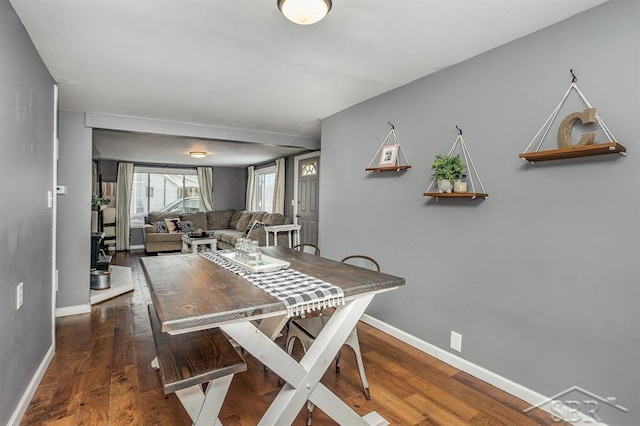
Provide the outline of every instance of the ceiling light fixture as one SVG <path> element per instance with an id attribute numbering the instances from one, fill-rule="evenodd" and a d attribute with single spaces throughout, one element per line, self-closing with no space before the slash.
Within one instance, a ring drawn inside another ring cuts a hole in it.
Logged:
<path id="1" fill-rule="evenodd" d="M 188 153 L 191 157 L 200 159 L 203 158 L 207 157 L 207 152 L 201 151 L 192 151 Z"/>
<path id="2" fill-rule="evenodd" d="M 300 25 L 308 25 L 313 24 L 323 19 L 329 12 L 332 6 L 332 0 L 277 0 L 278 7 L 284 16 L 291 21 Z"/>

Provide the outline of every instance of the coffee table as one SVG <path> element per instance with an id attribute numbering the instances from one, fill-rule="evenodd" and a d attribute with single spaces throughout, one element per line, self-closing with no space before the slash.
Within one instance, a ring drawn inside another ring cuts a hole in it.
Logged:
<path id="1" fill-rule="evenodd" d="M 182 253 L 196 253 L 199 251 L 217 251 L 217 239 L 212 237 L 191 237 L 186 234 L 182 236 Z"/>

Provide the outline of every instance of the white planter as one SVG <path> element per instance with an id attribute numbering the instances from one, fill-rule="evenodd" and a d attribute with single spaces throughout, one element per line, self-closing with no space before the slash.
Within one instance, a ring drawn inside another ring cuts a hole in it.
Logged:
<path id="1" fill-rule="evenodd" d="M 453 183 L 449 180 L 447 179 L 437 180 L 438 189 L 439 193 L 451 193 L 453 188 Z"/>

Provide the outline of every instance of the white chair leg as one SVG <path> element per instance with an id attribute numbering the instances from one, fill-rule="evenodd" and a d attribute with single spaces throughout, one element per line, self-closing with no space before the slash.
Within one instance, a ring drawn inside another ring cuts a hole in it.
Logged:
<path id="1" fill-rule="evenodd" d="M 364 368 L 364 366 L 361 354 L 359 342 L 357 335 L 357 331 L 355 327 L 345 342 L 345 345 L 349 346 L 354 352 L 356 359 L 360 376 L 366 399 L 370 401 L 370 396 L 369 387 Z"/>

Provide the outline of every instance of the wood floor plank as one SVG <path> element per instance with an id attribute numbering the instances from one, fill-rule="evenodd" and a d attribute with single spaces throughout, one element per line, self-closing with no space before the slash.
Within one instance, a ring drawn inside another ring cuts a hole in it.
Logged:
<path id="1" fill-rule="evenodd" d="M 155 425 L 159 426 L 170 425 L 191 425 L 191 419 L 180 403 L 178 399 L 175 395 L 164 395 L 162 388 L 140 393 L 139 399 L 140 407 L 142 414 L 142 421 L 144 425 Z M 226 423 L 222 423 L 226 426 Z"/>
<path id="2" fill-rule="evenodd" d="M 515 411 L 523 412 L 531 407 L 531 404 L 505 393 L 485 382 L 472 376 L 465 372 L 460 371 L 451 377 L 463 383 L 467 386 L 476 390 L 492 398 Z M 525 413 L 526 416 L 540 425 L 557 425 L 557 420 L 549 414 L 540 409 L 535 409 Z"/>
<path id="3" fill-rule="evenodd" d="M 108 384 L 99 388 L 94 388 L 83 393 L 77 417 L 77 426 L 84 426 L 103 425 L 108 424 L 109 414 L 109 406 L 104 403 L 104 401 L 110 399 L 110 385 Z"/>
<path id="4" fill-rule="evenodd" d="M 187 426 L 192 423 L 176 396 L 163 394 L 157 372 L 149 366 L 155 354 L 145 306 L 150 302 L 149 293 L 139 261 L 141 253 L 116 253 L 114 264 L 132 267 L 134 291 L 93 306 L 91 313 L 56 319 L 56 353 L 20 425 L 153 425 Z M 549 415 L 537 409 L 525 415 L 522 411 L 524 402 L 361 322 L 358 332 L 372 399 L 368 402 L 364 397 L 354 357 L 350 349 L 344 349 L 340 373 L 336 374 L 332 364 L 323 377 L 321 382 L 361 415 L 375 410 L 393 425 L 431 425 L 435 426 L 480 425 L 563 425 L 550 420 Z M 250 355 L 246 356 L 248 371 L 235 375 L 221 411 L 220 418 L 226 426 L 254 426 L 280 391 L 278 377 Z M 337 424 L 316 407 L 313 416 L 313 426 L 328 426 Z M 306 408 L 302 408 L 293 425 L 306 425 Z M 302 351 L 298 347 L 293 356 L 302 357 Z M 284 337 L 278 343 L 284 345 Z"/>
<path id="5" fill-rule="evenodd" d="M 452 410 L 450 406 L 446 402 L 440 403 L 419 393 L 416 393 L 405 399 L 408 404 L 421 412 L 422 416 L 421 420 L 427 418 L 431 420 L 434 424 L 453 426 L 463 426 L 468 424 L 470 419 L 480 413 L 475 409 L 471 417 L 468 412 L 461 412 L 456 410 Z"/>
<path id="6" fill-rule="evenodd" d="M 138 399 L 137 375 L 135 370 L 135 366 L 125 366 L 122 371 L 113 373 L 111 379 L 109 420 L 111 424 L 134 425 L 142 424 L 140 405 Z"/>
<path id="7" fill-rule="evenodd" d="M 137 336 L 133 343 L 134 347 L 136 368 L 137 373 L 139 392 L 144 393 L 154 390 L 162 389 L 159 373 L 155 369 L 151 367 L 151 363 L 155 356 L 155 350 L 152 334 L 142 334 Z"/>
<path id="8" fill-rule="evenodd" d="M 454 418 L 469 419 L 478 414 L 479 410 L 472 405 L 452 394 L 448 392 L 447 388 L 442 386 L 435 386 L 428 380 L 422 377 L 418 376 L 412 371 L 397 363 L 388 363 L 387 358 L 381 357 L 377 352 L 373 351 L 367 354 L 368 359 L 378 368 L 386 370 L 390 376 L 397 376 L 406 388 L 412 390 L 412 393 L 404 398 L 409 401 L 413 401 L 421 406 L 426 405 L 431 405 L 439 407 L 446 407 L 446 409 Z M 433 373 L 447 377 L 438 370 L 433 368 Z M 434 420 L 437 420 L 434 416 L 428 416 Z"/>

